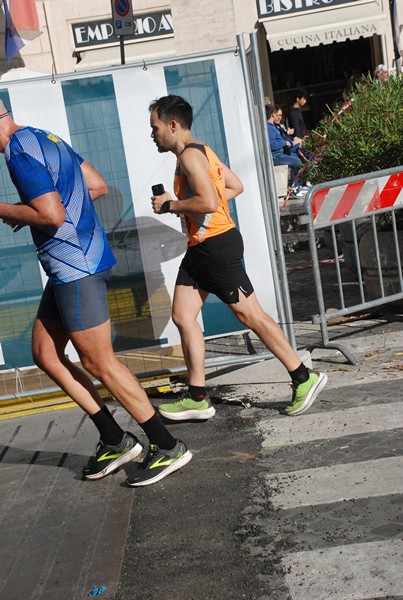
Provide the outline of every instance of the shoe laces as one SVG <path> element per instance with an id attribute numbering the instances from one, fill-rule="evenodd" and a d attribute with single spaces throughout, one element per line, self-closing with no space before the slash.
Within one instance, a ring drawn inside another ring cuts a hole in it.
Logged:
<path id="1" fill-rule="evenodd" d="M 143 462 L 141 463 L 140 464 L 143 469 L 146 470 L 154 458 L 157 453 L 159 452 L 159 448 L 157 445 L 151 444 L 150 445 L 147 454 Z"/>
<path id="2" fill-rule="evenodd" d="M 291 403 L 292 405 L 297 399 L 297 392 L 299 385 L 300 387 L 300 382 L 294 381 L 290 384 L 293 392 Z"/>
<path id="3" fill-rule="evenodd" d="M 298 389 L 299 387 L 308 382 L 303 382 L 293 381 L 291 384 L 291 385 L 293 389 L 293 394 L 292 401 L 293 403 L 296 399 L 297 400 Z M 308 380 L 306 381 L 309 381 L 309 377 Z"/>
<path id="4" fill-rule="evenodd" d="M 192 399 L 190 395 L 188 393 L 184 392 L 175 400 L 173 400 L 172 404 L 178 404 L 182 402 L 183 400 L 188 399 Z"/>
<path id="5" fill-rule="evenodd" d="M 105 447 L 105 444 L 101 441 L 103 440 L 99 440 L 99 441 L 96 446 L 95 453 L 96 454 L 92 457 L 95 458 L 97 457 L 99 452 Z"/>

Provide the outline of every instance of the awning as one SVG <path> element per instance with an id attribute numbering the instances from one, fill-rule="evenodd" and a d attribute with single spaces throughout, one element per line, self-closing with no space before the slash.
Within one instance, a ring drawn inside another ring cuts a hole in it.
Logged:
<path id="1" fill-rule="evenodd" d="M 270 19 L 263 21 L 266 32 L 266 36 L 269 42 L 271 51 L 282 50 L 290 50 L 294 48 L 302 48 L 308 46 L 317 46 L 320 44 L 330 44 L 334 42 L 344 42 L 347 40 L 353 40 L 362 37 L 371 37 L 374 35 L 381 35 L 385 33 L 386 25 L 386 14 L 381 14 L 370 17 L 366 16 L 362 18 L 345 21 L 341 21 L 301 28 L 302 22 L 302 17 L 295 17 L 276 19 Z M 331 15 L 336 16 L 336 10 Z"/>

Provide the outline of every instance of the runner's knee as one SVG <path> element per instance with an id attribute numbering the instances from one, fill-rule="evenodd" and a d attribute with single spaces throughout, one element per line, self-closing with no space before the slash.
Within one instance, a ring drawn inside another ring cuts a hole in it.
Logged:
<path id="1" fill-rule="evenodd" d="M 196 317 L 186 311 L 180 310 L 174 308 L 172 312 L 172 319 L 174 323 L 178 329 L 185 329 L 192 326 L 196 321 Z"/>
<path id="2" fill-rule="evenodd" d="M 80 359 L 81 363 L 85 370 L 89 373 L 94 377 L 98 379 L 100 378 L 102 374 L 105 374 L 105 370 L 107 366 L 103 361 L 101 365 L 99 359 L 95 357 L 90 354 L 84 353 L 80 353 Z"/>

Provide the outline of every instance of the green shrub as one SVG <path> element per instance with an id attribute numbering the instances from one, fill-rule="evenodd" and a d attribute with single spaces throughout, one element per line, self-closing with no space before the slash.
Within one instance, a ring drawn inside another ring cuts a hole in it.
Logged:
<path id="1" fill-rule="evenodd" d="M 317 127 L 311 132 L 306 141 L 306 148 L 316 156 L 317 164 L 308 166 L 307 178 L 313 183 L 319 183 L 341 178 L 344 178 L 403 165 L 403 77 L 389 76 L 383 87 L 369 76 L 357 84 L 350 97 L 351 103 L 344 111 L 342 105 L 330 111 L 330 115 L 323 117 Z"/>

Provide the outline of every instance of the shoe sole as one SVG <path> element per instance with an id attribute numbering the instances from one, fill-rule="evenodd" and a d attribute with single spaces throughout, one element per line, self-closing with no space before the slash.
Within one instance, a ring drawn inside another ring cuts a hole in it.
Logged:
<path id="1" fill-rule="evenodd" d="M 323 390 L 328 380 L 328 376 L 324 373 L 320 373 L 318 380 L 315 387 L 311 389 L 304 403 L 295 411 L 289 414 L 285 413 L 289 416 L 298 416 L 309 409 L 312 405 L 319 394 Z"/>
<path id="2" fill-rule="evenodd" d="M 168 475 L 176 471 L 187 464 L 192 458 L 192 454 L 188 449 L 182 457 L 181 457 L 166 469 L 154 477 L 149 479 L 138 482 L 134 482 L 132 483 L 126 480 L 127 485 L 130 487 L 142 487 L 150 485 L 155 483 L 159 481 Z"/>
<path id="3" fill-rule="evenodd" d="M 183 411 L 179 413 L 173 413 L 164 411 L 159 408 L 159 413 L 164 417 L 170 420 L 176 421 L 197 420 L 207 420 L 213 417 L 216 411 L 214 407 L 210 407 L 205 410 L 198 410 L 196 409 Z"/>
<path id="4" fill-rule="evenodd" d="M 92 474 L 88 475 L 84 475 L 85 478 L 91 480 L 97 480 L 102 478 L 106 476 L 110 473 L 114 471 L 124 464 L 133 460 L 134 460 L 142 454 L 143 446 L 138 442 L 132 449 L 114 461 L 108 464 L 102 471 Z"/>

